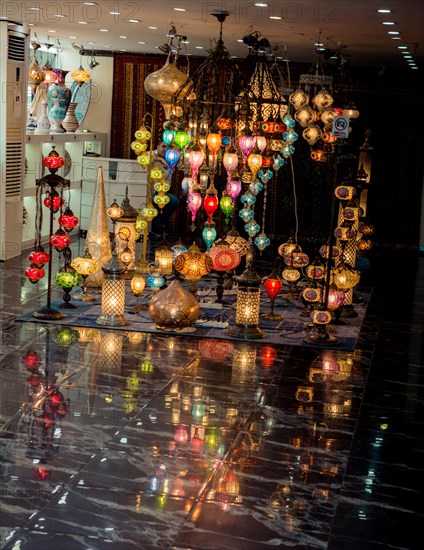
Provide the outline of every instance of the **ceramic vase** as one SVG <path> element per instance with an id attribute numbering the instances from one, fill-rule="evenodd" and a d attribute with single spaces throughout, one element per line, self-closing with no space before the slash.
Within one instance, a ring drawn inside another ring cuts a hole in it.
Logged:
<path id="1" fill-rule="evenodd" d="M 48 104 L 46 100 L 43 100 L 41 104 L 41 115 L 39 118 L 37 126 L 34 133 L 37 134 L 49 134 L 51 126 L 49 118 L 47 112 Z"/>
<path id="2" fill-rule="evenodd" d="M 75 133 L 79 126 L 79 122 L 75 114 L 75 110 L 78 103 L 71 101 L 66 112 L 66 115 L 62 122 L 63 128 L 69 133 Z"/>
<path id="3" fill-rule="evenodd" d="M 33 117 L 32 113 L 30 114 L 29 115 L 27 120 L 26 133 L 29 134 L 34 134 L 37 127 L 37 119 L 34 115 Z"/>
<path id="4" fill-rule="evenodd" d="M 166 288 L 158 292 L 151 300 L 149 304 L 149 313 L 157 328 L 162 329 L 180 329 L 192 326 L 196 321 L 198 317 L 200 309 L 199 303 L 194 295 L 183 288 L 180 282 L 175 280 Z"/>
<path id="5" fill-rule="evenodd" d="M 49 133 L 64 133 L 65 131 L 61 124 L 65 117 L 71 98 L 71 90 L 64 84 L 65 77 L 68 71 L 63 71 L 55 68 L 54 71 L 57 76 L 56 82 L 50 84 L 47 93 L 47 99 L 49 110 L 48 112 L 52 127 Z"/>

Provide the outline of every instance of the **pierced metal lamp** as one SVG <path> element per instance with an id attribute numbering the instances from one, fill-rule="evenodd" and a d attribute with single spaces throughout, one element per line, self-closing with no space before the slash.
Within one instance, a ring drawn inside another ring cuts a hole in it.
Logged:
<path id="1" fill-rule="evenodd" d="M 250 265 L 237 279 L 238 286 L 237 289 L 236 314 L 236 324 L 227 330 L 228 335 L 236 338 L 249 339 L 257 339 L 265 337 L 265 332 L 259 328 L 260 296 L 260 287 L 262 280 Z"/>

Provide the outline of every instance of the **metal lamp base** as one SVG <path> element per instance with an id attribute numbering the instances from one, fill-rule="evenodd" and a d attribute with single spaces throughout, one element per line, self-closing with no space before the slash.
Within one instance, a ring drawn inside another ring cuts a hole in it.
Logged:
<path id="1" fill-rule="evenodd" d="M 326 346 L 337 345 L 339 342 L 339 340 L 333 336 L 332 336 L 328 334 L 312 334 L 305 337 L 304 341 L 311 344 L 318 345 Z"/>
<path id="2" fill-rule="evenodd" d="M 282 320 L 285 318 L 281 315 L 273 312 L 269 312 L 262 315 L 260 316 L 264 319 L 269 320 L 274 320 L 279 321 L 277 320 Z"/>
<path id="3" fill-rule="evenodd" d="M 97 298 L 93 296 L 83 292 L 81 292 L 76 294 L 75 294 L 72 296 L 73 300 L 78 301 L 89 302 L 97 300 L 95 299 Z"/>
<path id="4" fill-rule="evenodd" d="M 340 317 L 343 318 L 353 318 L 358 317 L 358 315 L 354 308 L 352 304 L 348 304 L 350 305 L 343 305 L 341 310 L 341 314 Z"/>
<path id="5" fill-rule="evenodd" d="M 44 307 L 32 313 L 33 317 L 38 319 L 49 320 L 58 320 L 62 319 L 66 316 L 65 315 L 59 311 L 55 310 L 54 308 L 48 307 Z"/>
<path id="6" fill-rule="evenodd" d="M 128 324 L 128 322 L 124 315 L 101 315 L 96 319 L 95 323 L 100 325 L 107 326 L 124 326 Z"/>
<path id="7" fill-rule="evenodd" d="M 235 325 L 227 329 L 226 333 L 230 336 L 236 338 L 247 339 L 260 339 L 266 336 L 265 332 L 257 326 L 241 326 Z"/>

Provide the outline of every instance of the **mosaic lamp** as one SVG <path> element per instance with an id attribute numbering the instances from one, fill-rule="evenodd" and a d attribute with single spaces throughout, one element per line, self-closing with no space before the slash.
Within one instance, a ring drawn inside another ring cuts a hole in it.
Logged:
<path id="1" fill-rule="evenodd" d="M 82 279 L 82 292 L 74 295 L 73 298 L 78 301 L 83 301 L 87 302 L 95 300 L 95 298 L 87 293 L 87 280 L 88 276 L 97 272 L 100 267 L 100 262 L 99 262 L 91 256 L 90 252 L 86 248 L 84 256 L 75 258 L 71 263 L 71 266 L 81 275 Z"/>
<path id="2" fill-rule="evenodd" d="M 174 266 L 177 271 L 184 275 L 187 280 L 190 281 L 190 291 L 195 294 L 197 293 L 196 283 L 204 276 L 212 270 L 213 262 L 211 258 L 206 254 L 200 251 L 200 250 L 194 242 L 193 245 L 185 252 L 176 257 L 174 262 Z"/>
<path id="3" fill-rule="evenodd" d="M 249 339 L 256 339 L 265 337 L 264 331 L 259 328 L 260 298 L 260 285 L 262 280 L 253 269 L 250 265 L 237 279 L 236 320 L 235 325 L 226 330 L 228 335 L 236 338 Z"/>
<path id="4" fill-rule="evenodd" d="M 241 255 L 229 245 L 227 241 L 219 239 L 208 252 L 213 262 L 213 269 L 218 272 L 217 287 L 216 286 L 217 299 L 217 303 L 221 303 L 224 290 L 223 284 L 224 280 L 223 273 L 234 270 L 240 263 L 241 259 Z"/>
<path id="5" fill-rule="evenodd" d="M 82 279 L 81 275 L 77 273 L 73 267 L 69 265 L 64 265 L 60 270 L 55 276 L 55 283 L 62 288 L 64 293 L 63 298 L 63 302 L 58 307 L 62 309 L 74 309 L 76 306 L 70 302 L 71 298 L 70 293 L 74 286 L 78 286 L 82 283 Z"/>

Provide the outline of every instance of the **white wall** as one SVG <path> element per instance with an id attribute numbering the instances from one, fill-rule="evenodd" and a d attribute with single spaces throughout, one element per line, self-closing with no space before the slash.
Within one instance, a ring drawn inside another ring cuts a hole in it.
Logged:
<path id="1" fill-rule="evenodd" d="M 106 151 L 104 156 L 109 157 L 110 147 L 111 113 L 112 101 L 113 69 L 113 57 L 96 57 L 99 65 L 93 70 L 88 67 L 89 60 L 89 56 L 83 56 L 83 67 L 90 72 L 92 79 L 92 87 L 90 105 L 86 116 L 80 129 L 92 132 L 106 133 L 108 137 L 106 147 Z M 66 83 L 69 87 L 73 82 L 70 76 L 71 71 L 79 68 L 80 62 L 80 56 L 78 50 L 71 48 L 64 48 L 60 54 L 61 68 L 70 71 L 66 78 Z"/>

